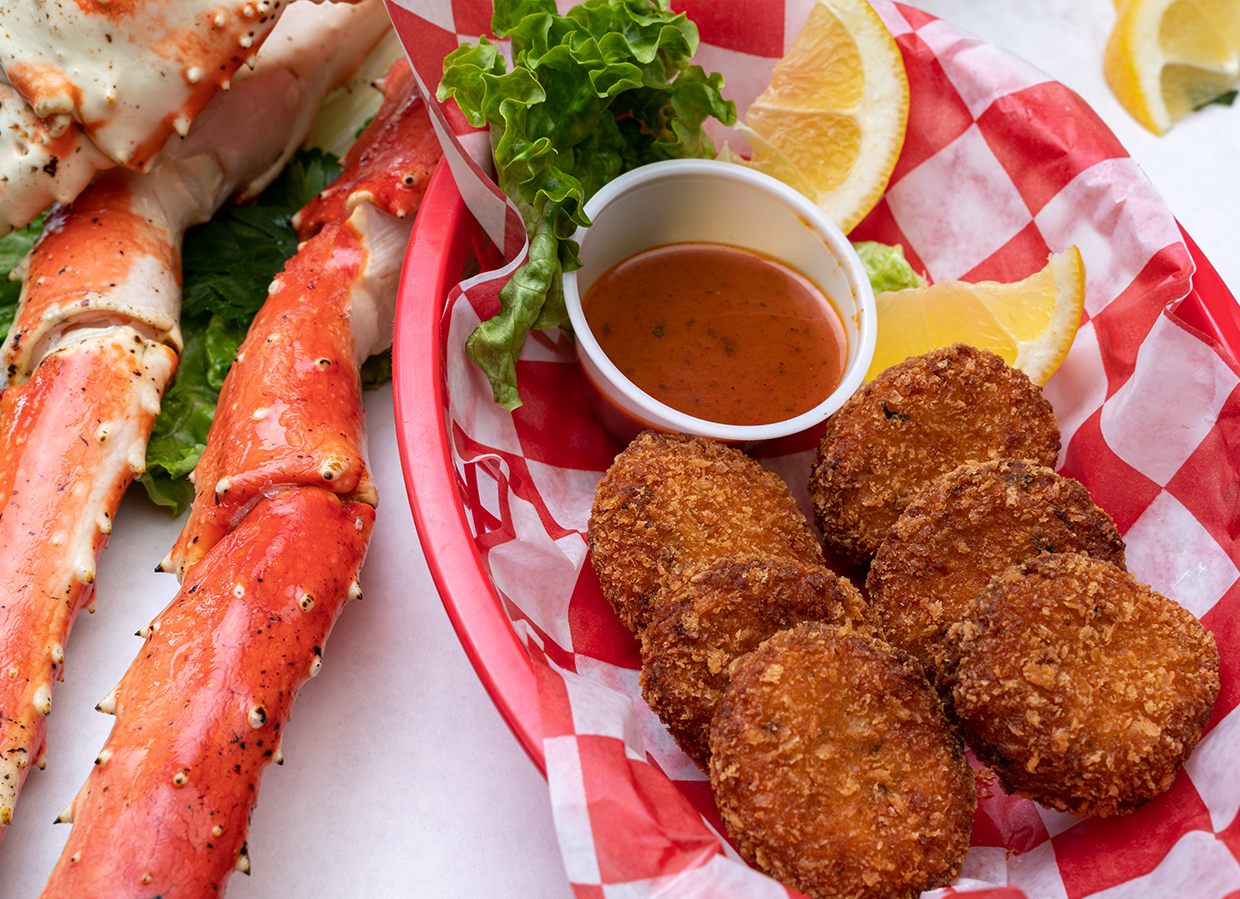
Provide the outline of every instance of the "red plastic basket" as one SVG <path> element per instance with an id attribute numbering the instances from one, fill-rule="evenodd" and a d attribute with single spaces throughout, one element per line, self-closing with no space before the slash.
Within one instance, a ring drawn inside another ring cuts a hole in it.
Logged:
<path id="1" fill-rule="evenodd" d="M 447 165 L 436 171 L 419 212 L 405 260 L 395 323 L 394 382 L 397 435 L 415 522 L 430 570 L 445 608 L 467 654 L 500 713 L 539 770 L 546 774 L 537 694 L 529 656 L 512 627 L 501 600 L 483 565 L 469 528 L 450 453 L 439 324 L 450 289 L 460 281 L 470 253 L 484 262 L 496 258 L 482 231 L 464 205 Z M 1240 348 L 1240 305 L 1186 232 L 1183 236 L 1197 267 L 1192 290 L 1175 311 L 1179 320 L 1215 338 L 1235 359 Z"/>
<path id="2" fill-rule="evenodd" d="M 539 708 L 530 658 L 516 634 L 482 562 L 468 524 L 451 457 L 439 324 L 450 289 L 460 281 L 471 254 L 482 261 L 495 259 L 481 229 L 466 208 L 447 165 L 440 165 L 432 178 L 417 217 L 404 263 L 395 322 L 394 345 L 394 401 L 398 444 L 414 518 L 427 563 L 446 610 L 465 651 L 498 710 L 536 766 L 546 776 Z"/>

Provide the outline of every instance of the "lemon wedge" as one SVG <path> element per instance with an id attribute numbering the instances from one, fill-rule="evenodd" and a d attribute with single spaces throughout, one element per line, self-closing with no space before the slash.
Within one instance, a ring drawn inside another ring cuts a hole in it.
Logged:
<path id="1" fill-rule="evenodd" d="M 850 231 L 880 199 L 902 148 L 908 116 L 909 90 L 900 50 L 879 17 L 866 0 L 817 0 L 802 31 L 774 69 L 769 87 L 750 105 L 741 129 L 753 152 L 747 164 L 780 179 L 815 201 L 844 232 Z M 721 156 L 737 162 L 747 162 L 725 151 Z"/>
<path id="2" fill-rule="evenodd" d="M 1104 50 L 1104 76 L 1119 101 L 1140 123 L 1156 134 L 1162 134 L 1184 115 L 1232 90 L 1240 79 L 1240 4 L 1235 0 L 1116 0 L 1117 20 Z"/>
<path id="3" fill-rule="evenodd" d="M 909 357 L 958 342 L 993 352 L 1015 367 L 1025 372 L 1035 384 L 1043 384 L 1064 360 L 1075 337 L 1084 305 L 1085 269 L 1078 249 L 1074 246 L 1061 253 L 1051 255 L 1045 268 L 1016 283 L 943 281 L 929 286 L 880 293 L 876 297 L 878 326 L 876 351 L 866 380 Z"/>

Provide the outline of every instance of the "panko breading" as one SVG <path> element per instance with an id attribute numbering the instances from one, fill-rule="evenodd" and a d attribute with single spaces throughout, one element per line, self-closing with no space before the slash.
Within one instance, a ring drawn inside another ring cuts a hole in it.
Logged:
<path id="1" fill-rule="evenodd" d="M 682 571 L 666 587 L 660 613 L 643 632 L 641 685 L 644 698 L 666 726 L 678 745 L 704 770 L 709 766 L 709 737 L 711 721 L 728 682 L 732 663 L 776 632 L 805 621 L 821 620 L 878 634 L 876 619 L 855 585 L 821 566 L 788 559 L 734 557 L 722 560 L 695 564 Z"/>
<path id="2" fill-rule="evenodd" d="M 656 610 L 656 595 L 674 574 L 695 561 L 739 554 L 796 559 L 809 563 L 822 563 L 821 547 L 787 485 L 775 474 L 735 448 L 703 438 L 646 431 L 641 434 L 618 456 L 597 486 L 588 529 L 589 548 L 604 593 L 623 622 L 639 637 Z"/>
<path id="3" fill-rule="evenodd" d="M 1096 506 L 1085 486 L 1044 467 L 1015 459 L 963 466 L 929 484 L 902 513 L 875 557 L 865 584 L 888 641 L 918 659 L 931 675 L 942 659 L 942 639 L 949 628 L 962 619 L 968 606 L 998 572 L 1041 553 L 1081 552 L 1125 566 L 1123 541 L 1110 516 Z"/>
<path id="4" fill-rule="evenodd" d="M 750 863 L 815 899 L 903 899 L 946 884 L 957 876 L 968 848 L 976 802 L 975 782 L 959 740 L 948 727 L 939 698 L 920 672 L 883 641 L 818 621 L 781 631 L 738 661 L 711 728 L 711 781 L 723 820 L 741 855 Z"/>
<path id="5" fill-rule="evenodd" d="M 968 461 L 983 462 L 1001 459 L 1026 459 L 1043 466 L 1054 467 L 1060 447 L 1060 432 L 1051 407 L 1039 387 L 997 355 L 957 343 L 892 366 L 860 389 L 829 421 L 810 476 L 810 494 L 825 541 L 842 556 L 861 563 L 871 559 L 902 511 L 927 483 Z"/>
<path id="6" fill-rule="evenodd" d="M 967 743 L 995 772 L 1004 790 L 1077 815 L 1111 815 L 1129 813 L 1168 788 L 1197 743 L 1219 692 L 1219 654 L 1214 640 L 1193 615 L 1111 563 L 1076 554 L 1042 556 L 996 575 L 965 620 L 951 629 L 944 684 Z"/>

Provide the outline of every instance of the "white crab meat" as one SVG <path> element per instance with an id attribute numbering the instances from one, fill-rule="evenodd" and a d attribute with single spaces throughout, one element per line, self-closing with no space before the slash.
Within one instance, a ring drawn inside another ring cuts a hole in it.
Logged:
<path id="1" fill-rule="evenodd" d="M 28 223 L 53 202 L 70 202 L 86 186 L 97 171 L 112 166 L 113 162 L 89 139 L 78 124 L 67 115 L 40 119 L 12 85 L 0 76 L 0 237 Z"/>

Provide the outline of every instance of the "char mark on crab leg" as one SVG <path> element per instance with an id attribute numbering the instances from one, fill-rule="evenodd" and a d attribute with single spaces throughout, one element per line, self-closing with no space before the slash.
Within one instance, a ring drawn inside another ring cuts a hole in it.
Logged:
<path id="1" fill-rule="evenodd" d="M 357 579 L 374 519 L 373 508 L 318 488 L 281 489 L 259 499 L 245 520 L 192 569 L 174 601 L 145 629 L 144 647 L 117 687 L 99 705 L 116 715 L 114 727 L 85 784 L 61 819 L 75 823 L 42 897 L 124 896 L 201 897 L 221 894 L 233 870 L 247 871 L 246 834 L 262 771 L 272 761 L 280 761 L 280 742 L 297 689 L 318 670 L 323 644 L 345 601 L 360 594 Z"/>
<path id="2" fill-rule="evenodd" d="M 16 799 L 30 767 L 43 757 L 45 726 L 70 629 L 78 610 L 89 605 L 97 556 L 106 543 L 112 517 L 129 482 L 143 470 L 146 444 L 179 348 L 179 259 L 181 235 L 190 224 L 204 220 L 235 191 L 260 190 L 301 142 L 324 92 L 347 77 L 389 28 L 380 0 L 359 5 L 324 9 L 308 4 L 286 17 L 269 54 L 201 117 L 197 128 L 147 176 L 123 169 L 102 172 L 76 202 L 53 212 L 27 264 L 17 319 L 0 353 L 5 388 L 0 397 L 0 700 L 0 841 L 13 817 Z M 255 118 L 240 140 L 229 122 Z"/>

